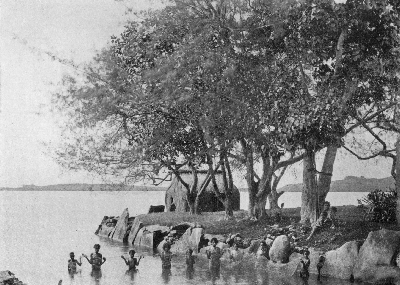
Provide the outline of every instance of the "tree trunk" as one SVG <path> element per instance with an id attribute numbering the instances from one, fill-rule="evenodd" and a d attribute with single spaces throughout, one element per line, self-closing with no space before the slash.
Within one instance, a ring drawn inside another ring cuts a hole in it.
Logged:
<path id="1" fill-rule="evenodd" d="M 396 145 L 396 168 L 395 173 L 396 171 L 395 184 L 395 188 L 397 193 L 397 197 L 396 214 L 397 224 L 400 225 L 400 134 L 398 134 Z"/>
<path id="2" fill-rule="evenodd" d="M 333 167 L 335 162 L 336 156 L 338 149 L 338 147 L 334 146 L 329 146 L 326 151 L 323 164 L 321 171 L 319 175 L 318 184 L 318 193 L 319 197 L 318 202 L 320 209 L 318 210 L 321 210 L 322 205 L 325 200 L 327 195 L 330 190 L 331 183 L 332 179 Z"/>
<path id="3" fill-rule="evenodd" d="M 248 191 L 249 197 L 248 212 L 249 216 L 253 218 L 256 218 L 256 196 L 255 194 L 256 190 L 252 189 L 251 190 L 249 186 Z M 252 185 L 253 187 L 255 186 L 253 185 Z"/>
<path id="4" fill-rule="evenodd" d="M 192 175 L 193 181 L 189 188 L 189 192 L 187 194 L 187 199 L 190 211 L 190 214 L 196 214 L 195 202 L 198 195 L 197 196 L 198 178 L 197 169 L 192 165 L 190 165 L 190 167 L 192 171 Z"/>
<path id="5" fill-rule="evenodd" d="M 254 179 L 254 164 L 253 151 L 251 147 L 247 146 L 247 144 L 244 139 L 241 142 L 243 148 L 243 152 L 245 156 L 246 160 L 246 181 L 248 188 L 249 201 L 248 208 L 248 215 L 252 218 L 256 218 L 256 196 L 258 188 L 258 184 Z"/>
<path id="6" fill-rule="evenodd" d="M 255 203 L 254 212 L 254 214 L 257 219 L 261 219 L 265 217 L 266 215 L 266 211 L 265 206 L 266 208 L 266 203 L 267 199 L 265 198 L 261 199 L 257 199 Z"/>
<path id="7" fill-rule="evenodd" d="M 226 199 L 224 204 L 225 210 L 225 214 L 226 218 L 231 219 L 229 218 L 233 218 L 233 211 L 231 199 Z"/>
<path id="8" fill-rule="evenodd" d="M 313 223 L 317 220 L 318 216 L 318 196 L 316 176 L 315 161 L 315 152 L 311 151 L 307 151 L 307 153 L 303 161 L 303 188 L 302 193 L 301 218 L 301 223 L 305 223 L 309 222 Z"/>
<path id="9" fill-rule="evenodd" d="M 281 208 L 278 203 L 278 201 L 280 197 L 284 192 L 277 192 L 276 189 L 271 189 L 271 193 L 268 196 L 269 203 L 270 209 L 271 210 L 276 210 Z"/>
<path id="10" fill-rule="evenodd" d="M 197 195 L 195 199 L 193 209 L 194 207 L 194 214 L 200 214 L 199 207 L 200 199 L 200 195 Z"/>
<path id="11" fill-rule="evenodd" d="M 220 158 L 223 162 L 221 166 L 223 183 L 224 187 L 225 197 L 224 201 L 225 215 L 227 219 L 229 219 L 233 218 L 232 198 L 233 196 L 232 191 L 233 193 L 233 179 L 231 170 L 228 158 L 224 153 Z"/>

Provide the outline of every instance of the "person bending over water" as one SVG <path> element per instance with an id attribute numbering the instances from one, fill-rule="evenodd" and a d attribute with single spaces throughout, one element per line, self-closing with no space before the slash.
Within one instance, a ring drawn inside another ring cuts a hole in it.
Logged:
<path id="1" fill-rule="evenodd" d="M 92 270 L 95 271 L 100 271 L 101 269 L 102 263 L 103 265 L 106 260 L 106 258 L 101 255 L 103 254 L 99 253 L 100 247 L 99 243 L 94 245 L 95 252 L 90 254 L 90 260 L 86 254 L 82 254 L 82 256 L 86 258 L 88 262 L 92 265 Z"/>
<path id="2" fill-rule="evenodd" d="M 133 249 L 129 251 L 129 256 L 130 256 L 127 260 L 122 254 L 121 258 L 125 261 L 125 263 L 128 267 L 128 271 L 135 271 L 137 270 L 136 267 L 137 266 L 139 265 L 140 261 L 143 257 L 141 254 L 138 259 L 134 257 L 135 255 L 135 249 L 134 251 Z"/>
<path id="3" fill-rule="evenodd" d="M 70 259 L 68 261 L 68 272 L 71 273 L 75 273 L 77 269 L 77 265 L 81 266 L 82 265 L 81 258 L 80 256 L 79 261 L 75 259 L 75 255 L 74 252 L 71 252 L 70 255 Z"/>

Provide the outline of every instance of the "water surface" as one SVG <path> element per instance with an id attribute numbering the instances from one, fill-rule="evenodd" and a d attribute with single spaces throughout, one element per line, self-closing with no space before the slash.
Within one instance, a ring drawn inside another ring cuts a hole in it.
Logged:
<path id="1" fill-rule="evenodd" d="M 120 256 L 128 254 L 129 246 L 96 236 L 94 232 L 104 215 L 120 215 L 125 208 L 129 209 L 130 216 L 146 213 L 151 205 L 164 205 L 164 192 L 123 192 L 78 192 L 0 191 L 0 223 L 1 227 L 0 252 L 0 270 L 10 269 L 21 280 L 29 285 L 56 285 L 61 278 L 64 284 L 97 284 L 101 285 L 154 284 L 212 284 L 208 274 L 206 259 L 199 258 L 195 266 L 195 272 L 191 275 L 186 272 L 183 257 L 177 255 L 173 260 L 172 275 L 167 277 L 162 275 L 160 258 L 151 250 L 137 249 L 138 253 L 146 256 L 141 262 L 138 272 L 134 274 L 126 274 L 126 267 Z M 256 267 L 254 260 L 248 260 L 238 267 L 225 262 L 222 263 L 221 278 L 214 284 L 303 284 L 300 278 L 279 278 Z M 101 244 L 100 252 L 108 259 L 102 268 L 101 276 L 91 276 L 91 268 L 87 261 L 83 259 L 83 264 L 78 274 L 70 276 L 67 271 L 67 262 L 69 258 L 69 252 L 74 251 L 76 257 L 92 252 L 94 243 Z M 358 199 L 367 193 L 330 193 L 327 198 L 333 206 L 356 204 Z M 285 193 L 280 200 L 287 207 L 299 207 L 301 202 L 301 193 Z M 313 276 L 307 284 L 337 285 L 350 283 L 346 281 L 324 279 L 318 283 Z M 248 201 L 247 193 L 241 193 L 241 208 L 246 210 Z"/>

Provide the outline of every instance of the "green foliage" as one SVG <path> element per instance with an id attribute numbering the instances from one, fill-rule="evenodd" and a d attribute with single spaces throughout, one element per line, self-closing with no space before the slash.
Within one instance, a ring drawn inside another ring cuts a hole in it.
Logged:
<path id="1" fill-rule="evenodd" d="M 358 201 L 360 205 L 367 206 L 369 209 L 368 215 L 369 214 L 372 221 L 384 223 L 392 223 L 396 222 L 396 210 L 397 196 L 397 192 L 392 190 L 388 192 L 385 192 L 378 189 L 371 192 L 365 197 Z"/>

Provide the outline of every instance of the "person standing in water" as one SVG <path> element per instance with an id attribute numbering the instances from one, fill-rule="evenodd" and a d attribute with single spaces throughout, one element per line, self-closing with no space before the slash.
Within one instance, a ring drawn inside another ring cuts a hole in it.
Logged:
<path id="1" fill-rule="evenodd" d="M 90 254 L 90 260 L 87 255 L 83 254 L 81 255 L 86 258 L 88 262 L 92 265 L 92 271 L 100 271 L 102 266 L 106 260 L 106 258 L 102 256 L 102 254 L 98 251 L 100 250 L 100 246 L 99 244 L 95 244 L 94 246 L 95 252 Z"/>
<path id="2" fill-rule="evenodd" d="M 256 254 L 257 258 L 261 258 L 262 257 L 269 259 L 268 260 L 270 259 L 269 254 L 269 247 L 265 241 L 263 241 L 265 240 L 261 241 L 259 248 Z"/>
<path id="3" fill-rule="evenodd" d="M 79 261 L 75 259 L 75 257 L 74 252 L 71 252 L 70 255 L 70 259 L 68 261 L 68 272 L 71 273 L 75 273 L 77 269 L 77 265 L 81 266 L 82 265 L 81 258 L 80 256 Z"/>
<path id="4" fill-rule="evenodd" d="M 303 257 L 300 262 L 302 266 L 300 272 L 300 277 L 305 278 L 303 279 L 308 279 L 309 275 L 310 260 L 309 257 L 310 253 L 308 249 L 305 249 L 303 252 Z"/>
<path id="5" fill-rule="evenodd" d="M 210 243 L 211 243 L 210 247 L 206 250 L 207 257 L 209 260 L 209 268 L 211 275 L 211 277 L 213 280 L 220 277 L 220 260 L 222 256 L 222 252 L 220 248 L 218 246 L 217 248 L 218 241 L 216 237 L 212 238 Z"/>
<path id="6" fill-rule="evenodd" d="M 171 260 L 173 255 L 171 251 L 170 252 L 171 246 L 172 245 L 168 242 L 165 242 L 162 247 L 164 249 L 163 250 L 160 254 L 160 256 L 162 264 L 162 277 L 164 281 L 165 284 L 169 283 L 171 274 Z"/>
<path id="7" fill-rule="evenodd" d="M 160 256 L 162 263 L 162 270 L 165 271 L 170 271 L 171 269 L 171 264 L 172 254 L 170 250 L 171 249 L 171 245 L 169 242 L 165 242 L 163 246 L 163 250 L 160 255 Z"/>
<path id="8" fill-rule="evenodd" d="M 189 279 L 193 279 L 194 267 L 196 256 L 193 256 L 193 251 L 190 247 L 189 249 L 187 249 L 185 257 L 187 267 L 186 268 L 186 277 Z"/>
<path id="9" fill-rule="evenodd" d="M 129 251 L 129 256 L 130 256 L 127 260 L 122 254 L 121 258 L 125 261 L 125 263 L 128 267 L 128 271 L 135 271 L 137 270 L 136 267 L 137 266 L 139 265 L 140 261 L 143 257 L 141 254 L 138 259 L 134 257 L 135 255 L 135 249 L 134 251 L 133 249 Z"/>

